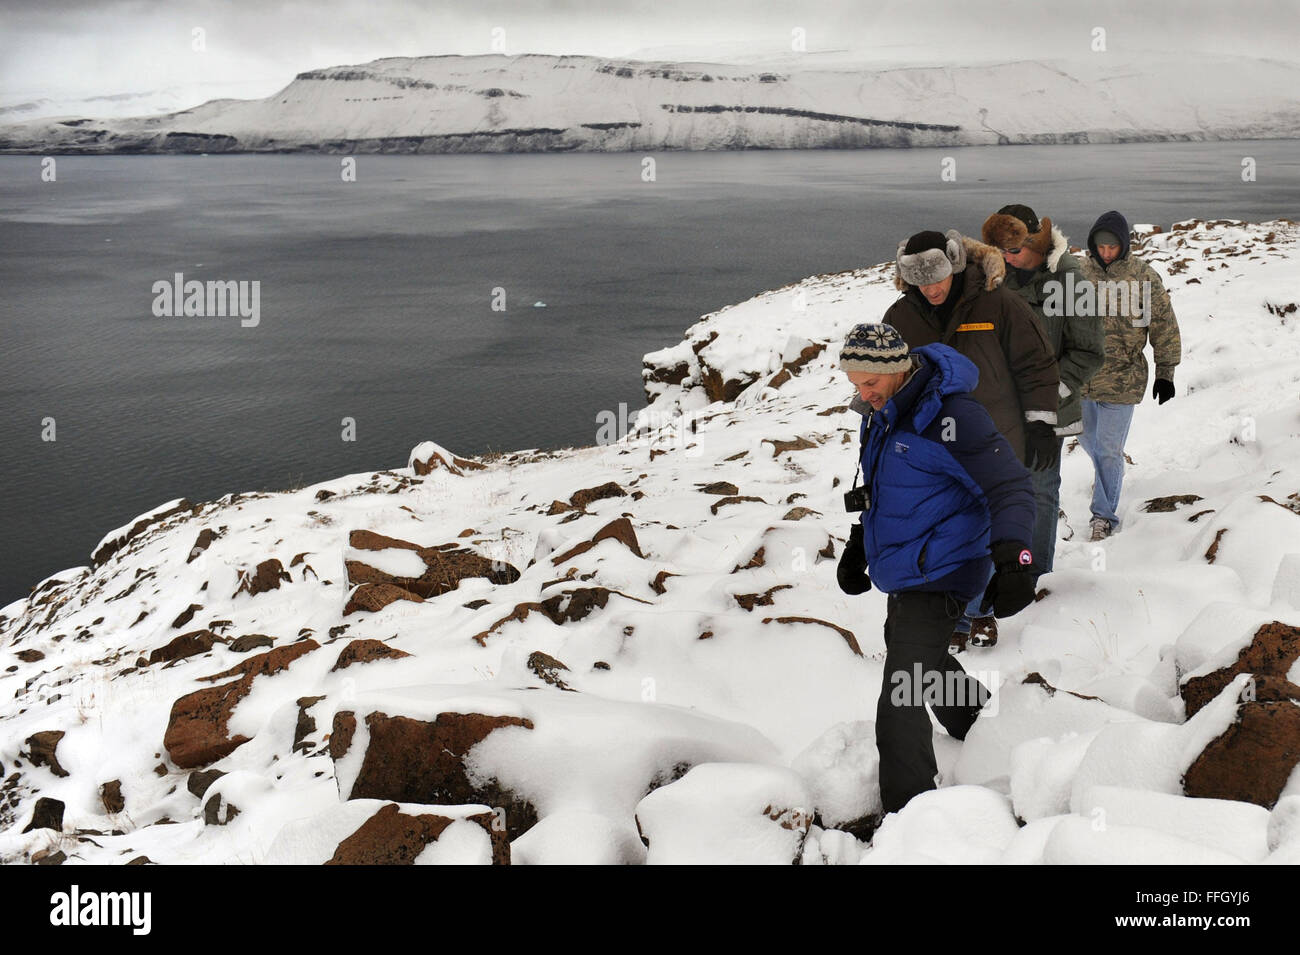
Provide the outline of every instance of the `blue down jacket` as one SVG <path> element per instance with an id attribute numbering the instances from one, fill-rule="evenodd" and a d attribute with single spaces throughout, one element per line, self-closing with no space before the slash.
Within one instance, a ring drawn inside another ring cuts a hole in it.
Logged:
<path id="1" fill-rule="evenodd" d="M 1029 474 L 981 405 L 970 396 L 979 378 L 975 364 L 947 345 L 935 344 L 913 349 L 920 365 L 909 381 L 877 412 L 858 397 L 851 406 L 864 413 L 861 435 L 861 467 L 871 504 L 861 517 L 868 572 L 875 586 L 887 593 L 909 590 L 949 591 L 967 600 L 983 590 L 990 574 L 990 543 L 1008 539 L 1027 547 L 1032 537 L 1035 503 Z"/>

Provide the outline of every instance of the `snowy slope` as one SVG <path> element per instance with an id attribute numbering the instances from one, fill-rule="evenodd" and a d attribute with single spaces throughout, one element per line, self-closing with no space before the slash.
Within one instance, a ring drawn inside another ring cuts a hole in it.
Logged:
<path id="1" fill-rule="evenodd" d="M 495 846 L 478 826 L 497 803 L 468 797 L 445 809 L 424 798 L 367 796 L 363 757 L 382 735 L 362 714 L 489 721 L 502 725 L 467 754 L 470 775 L 528 794 L 538 821 L 512 840 L 513 861 L 1095 862 L 1300 861 L 1300 773 L 1274 807 L 1183 796 L 1179 779 L 1200 751 L 1232 723 L 1245 675 L 1188 718 L 1178 683 L 1231 661 L 1262 622 L 1300 623 L 1300 314 L 1295 311 L 1300 225 L 1216 222 L 1145 233 L 1137 249 L 1166 274 L 1185 342 L 1175 401 L 1138 407 L 1129 443 L 1122 532 L 1101 547 L 1083 542 L 1092 469 L 1080 449 L 1064 455 L 1061 538 L 1049 597 L 1004 622 L 998 646 L 964 653 L 964 665 L 999 690 L 963 745 L 935 730 L 943 785 L 884 821 L 868 845 L 855 823 L 878 812 L 873 719 L 881 679 L 883 595 L 843 596 L 835 585 L 835 563 L 850 525 L 839 498 L 853 472 L 857 419 L 835 357 L 846 330 L 894 301 L 890 265 L 812 278 L 703 317 L 678 345 L 645 357 L 652 402 L 639 420 L 648 430 L 605 445 L 466 462 L 429 441 L 411 459 L 443 462 L 425 475 L 403 466 L 276 494 L 235 495 L 199 505 L 174 500 L 106 536 L 92 565 L 59 573 L 0 614 L 0 860 L 193 863 L 320 862 L 379 809 L 407 822 L 440 813 L 449 829 L 415 861 L 488 861 Z M 347 612 L 359 563 L 408 582 L 421 573 L 427 548 L 455 543 L 497 564 L 440 595 L 398 599 L 376 611 Z M 230 752 L 179 764 L 172 705 L 259 660 L 229 714 Z M 1140 510 L 1147 498 L 1194 493 L 1200 500 L 1164 514 Z M 188 656 L 150 655 L 197 630 L 211 637 Z M 23 832 L 46 799 L 63 804 L 61 822 Z M 573 550 L 622 516 L 632 533 Z M 374 641 L 347 666 L 355 640 Z M 196 782 L 192 768 L 226 774 Z M 1023 680 L 1036 671 L 1058 690 Z"/>
<path id="2" fill-rule="evenodd" d="M 267 151 L 382 152 L 464 152 L 851 147 L 1271 138 L 1300 136 L 1300 67 L 1280 62 L 1229 57 L 1150 56 L 1134 62 L 1098 54 L 1086 59 L 886 68 L 808 54 L 787 67 L 607 60 L 581 56 L 504 55 L 395 58 L 305 72 L 275 95 L 257 101 L 219 100 L 176 113 L 132 119 L 75 116 L 0 126 L 0 151 L 169 152 Z"/>

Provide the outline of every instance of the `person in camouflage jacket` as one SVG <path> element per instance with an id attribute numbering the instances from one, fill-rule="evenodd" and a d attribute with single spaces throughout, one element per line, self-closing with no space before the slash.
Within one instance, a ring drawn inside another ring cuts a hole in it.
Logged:
<path id="1" fill-rule="evenodd" d="M 1113 209 L 1099 217 L 1088 236 L 1089 253 L 1081 265 L 1086 278 L 1094 282 L 1095 297 L 1105 336 L 1105 363 L 1084 387 L 1082 413 L 1084 428 L 1079 441 L 1094 462 L 1095 478 L 1092 506 L 1091 540 L 1102 540 L 1119 528 L 1118 508 L 1124 469 L 1124 448 L 1135 405 L 1143 399 L 1148 379 L 1148 366 L 1144 350 L 1149 341 L 1155 359 L 1155 380 L 1151 396 L 1162 405 L 1175 396 L 1174 372 L 1181 359 L 1181 339 L 1177 319 L 1159 274 L 1149 264 L 1132 254 L 1129 227 L 1125 217 Z"/>
<path id="2" fill-rule="evenodd" d="M 1041 220 L 1029 206 L 1014 204 L 1002 207 L 982 224 L 982 241 L 1001 250 L 1007 268 L 1003 287 L 1020 295 L 1038 317 L 1058 363 L 1060 379 L 1055 443 L 1051 454 L 1036 462 L 1031 475 L 1037 507 L 1032 545 L 1038 575 L 1053 571 L 1058 524 L 1060 481 L 1060 451 L 1064 437 L 1082 432 L 1082 387 L 1102 366 L 1105 356 L 1102 326 L 1093 309 L 1078 315 L 1074 306 L 1076 289 L 1081 289 L 1086 281 L 1077 260 L 1069 253 L 1067 239 L 1047 216 Z"/>

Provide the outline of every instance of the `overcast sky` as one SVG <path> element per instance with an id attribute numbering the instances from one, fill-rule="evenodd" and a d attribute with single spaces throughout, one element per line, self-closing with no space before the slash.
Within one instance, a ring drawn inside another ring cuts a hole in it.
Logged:
<path id="1" fill-rule="evenodd" d="M 984 3 L 955 0 L 873 2 L 869 0 L 689 0 L 329 0 L 106 0 L 5 0 L 0 8 L 0 104 L 38 97 L 71 98 L 199 87 L 218 95 L 263 96 L 275 92 L 303 70 L 397 56 L 489 53 L 495 29 L 504 30 L 505 52 L 709 59 L 790 52 L 792 31 L 802 27 L 809 52 L 849 50 L 869 58 L 915 62 L 959 62 L 1088 55 L 1094 27 L 1104 27 L 1111 56 L 1136 56 L 1145 51 L 1232 53 L 1296 61 L 1300 58 L 1300 0 L 1151 0 L 1092 0 L 1083 4 L 1036 0 Z M 194 50 L 194 29 L 203 29 L 203 50 Z"/>

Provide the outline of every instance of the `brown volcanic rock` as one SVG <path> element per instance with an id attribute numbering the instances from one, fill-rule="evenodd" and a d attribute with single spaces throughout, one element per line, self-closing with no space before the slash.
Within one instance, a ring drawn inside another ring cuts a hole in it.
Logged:
<path id="1" fill-rule="evenodd" d="M 152 651 L 147 659 L 150 665 L 182 659 L 209 651 L 215 643 L 221 642 L 221 638 L 210 630 L 202 629 L 180 635 L 163 646 Z"/>
<path id="2" fill-rule="evenodd" d="M 1226 799 L 1250 802 L 1272 809 L 1300 759 L 1300 704 L 1287 701 L 1246 702 L 1239 705 L 1234 723 L 1221 735 L 1209 743 L 1184 774 L 1183 789 L 1187 796 Z"/>
<path id="3" fill-rule="evenodd" d="M 121 791 L 121 780 L 115 780 L 102 784 L 100 788 L 101 803 L 106 813 L 115 814 L 123 812 L 125 808 L 124 798 Z"/>
<path id="4" fill-rule="evenodd" d="M 799 435 L 793 440 L 769 439 L 763 439 L 763 442 L 772 444 L 774 448 L 774 458 L 779 456 L 783 453 L 806 449 L 815 449 L 818 445 Z"/>
<path id="5" fill-rule="evenodd" d="M 318 648 L 319 644 L 312 640 L 306 640 L 252 657 L 221 673 L 199 679 L 203 681 L 213 681 L 233 676 L 239 677 L 231 682 L 198 690 L 179 699 L 173 704 L 163 742 L 172 761 L 180 768 L 191 769 L 216 761 L 250 739 L 241 735 L 230 737 L 227 730 L 228 720 L 238 702 L 251 691 L 253 680 L 259 675 L 271 675 L 288 667 L 294 660 Z"/>
<path id="6" fill-rule="evenodd" d="M 192 619 L 197 610 L 203 609 L 203 606 L 198 604 L 191 604 L 186 610 L 182 611 L 172 623 L 173 628 L 178 629 L 189 623 Z"/>
<path id="7" fill-rule="evenodd" d="M 518 726 L 531 731 L 533 723 L 526 719 L 458 713 L 441 713 L 431 722 L 373 712 L 364 718 L 370 736 L 358 775 L 345 799 L 369 798 L 434 805 L 480 804 L 505 810 L 507 834 L 512 841 L 537 822 L 536 811 L 527 800 L 502 787 L 494 780 L 471 781 L 463 761 L 472 748 L 498 728 Z M 337 764 L 355 742 L 354 732 L 348 732 L 348 721 L 355 728 L 356 714 L 343 710 L 335 715 L 330 752 Z"/>
<path id="8" fill-rule="evenodd" d="M 398 600 L 406 600 L 414 602 L 424 602 L 422 598 L 396 585 L 387 583 L 367 584 L 363 583 L 358 586 L 347 601 L 342 614 L 346 616 L 356 612 L 375 612 Z"/>
<path id="9" fill-rule="evenodd" d="M 324 695 L 300 697 L 296 702 L 299 708 L 299 713 L 295 728 L 292 750 L 296 752 L 305 751 L 311 748 L 306 738 L 315 733 L 317 728 L 315 720 L 309 712 L 314 705 L 324 699 Z"/>
<path id="10" fill-rule="evenodd" d="M 214 531 L 210 528 L 203 528 L 199 533 L 196 538 L 195 542 L 186 560 L 187 564 L 191 562 L 211 545 L 221 534 Z"/>
<path id="11" fill-rule="evenodd" d="M 472 460 L 463 459 L 451 453 L 450 460 L 434 450 L 426 459 L 412 458 L 411 465 L 415 474 L 419 476 L 425 476 L 436 470 L 445 470 L 457 476 L 464 476 L 465 470 L 484 470 L 488 466 Z"/>
<path id="12" fill-rule="evenodd" d="M 350 584 L 390 585 L 404 590 L 418 598 L 427 599 L 456 589 L 462 579 L 470 577 L 485 577 L 496 584 L 512 583 L 520 578 L 519 570 L 508 563 L 490 559 L 469 549 L 450 544 L 424 546 L 367 530 L 353 530 L 349 537 L 349 546 L 354 551 L 375 551 L 393 548 L 409 550 L 418 555 L 427 569 L 418 577 L 402 577 L 391 575 L 354 558 L 345 560 L 348 580 Z M 385 600 L 384 605 L 398 599 L 385 591 L 376 596 L 391 598 Z"/>
<path id="13" fill-rule="evenodd" d="M 717 481 L 702 486 L 696 485 L 701 493 L 716 495 L 731 496 L 735 496 L 739 494 L 739 490 L 736 485 L 730 482 L 722 481 Z"/>
<path id="14" fill-rule="evenodd" d="M 381 808 L 358 829 L 339 844 L 334 855 L 325 865 L 410 865 L 428 845 L 436 841 L 455 820 L 449 817 L 432 814 L 413 816 L 402 813 L 395 803 Z M 498 865 L 510 864 L 510 848 L 504 832 L 492 825 L 494 817 L 492 813 L 478 813 L 464 818 L 479 825 L 487 832 L 492 844 L 492 863 Z"/>
<path id="15" fill-rule="evenodd" d="M 291 577 L 277 558 L 270 558 L 259 563 L 253 574 L 249 575 L 246 571 L 241 572 L 239 585 L 233 597 L 245 592 L 253 596 L 278 588 L 283 581 L 292 581 Z"/>
<path id="16" fill-rule="evenodd" d="M 296 659 L 321 647 L 316 641 L 308 639 L 292 644 L 286 645 L 244 660 L 233 667 L 214 675 L 197 678 L 201 681 L 211 682 L 233 676 L 242 676 L 250 678 L 260 675 L 272 675 L 285 669 Z"/>
<path id="17" fill-rule="evenodd" d="M 1234 678 L 1243 673 L 1253 674 L 1252 699 L 1259 702 L 1289 700 L 1300 702 L 1300 687 L 1287 679 L 1287 673 L 1300 655 L 1300 628 L 1275 621 L 1260 627 L 1249 645 L 1240 651 L 1237 661 L 1212 673 L 1190 679 L 1179 689 L 1186 706 L 1186 713 L 1189 718 L 1218 695 Z"/>
<path id="18" fill-rule="evenodd" d="M 486 640 L 507 623 L 526 619 L 531 612 L 540 612 L 558 626 L 585 618 L 595 609 L 604 608 L 610 596 L 614 594 L 643 603 L 650 603 L 619 591 L 612 591 L 603 587 L 567 589 L 540 602 L 531 601 L 518 604 L 509 614 L 493 623 L 489 628 L 475 635 L 473 639 L 481 645 L 486 645 Z"/>
<path id="19" fill-rule="evenodd" d="M 251 690 L 251 678 L 242 678 L 232 682 L 199 690 L 180 698 L 173 704 L 163 742 L 172 761 L 181 769 L 195 768 L 220 759 L 250 739 L 244 736 L 228 737 L 226 726 L 234 707 Z"/>
<path id="20" fill-rule="evenodd" d="M 569 671 L 569 667 L 559 660 L 541 651 L 535 651 L 530 654 L 526 665 L 539 679 L 564 691 L 576 692 L 564 682 L 558 671 Z"/>
<path id="21" fill-rule="evenodd" d="M 612 480 L 596 487 L 580 489 L 572 494 L 568 500 L 572 507 L 585 509 L 588 505 L 596 501 L 613 497 L 626 496 L 627 492 L 618 484 Z"/>
<path id="22" fill-rule="evenodd" d="M 340 653 L 330 672 L 343 669 L 353 664 L 363 663 L 378 659 L 398 659 L 411 656 L 411 654 L 389 646 L 381 641 L 373 639 L 357 639 L 348 643 Z"/>
<path id="23" fill-rule="evenodd" d="M 62 830 L 65 805 L 62 801 L 49 797 L 39 797 L 35 805 L 32 818 L 28 825 L 23 831 L 24 833 L 44 828 L 52 829 L 57 832 Z"/>
<path id="24" fill-rule="evenodd" d="M 29 749 L 26 755 L 30 762 L 36 766 L 47 766 L 56 777 L 66 777 L 71 774 L 61 766 L 57 757 L 57 745 L 65 735 L 64 731 L 51 730 L 38 732 L 28 737 L 25 742 Z"/>
<path id="25" fill-rule="evenodd" d="M 106 542 L 91 555 L 92 566 L 97 566 L 102 564 L 117 552 L 154 525 L 158 524 L 179 513 L 193 511 L 196 506 L 183 498 L 172 508 L 138 520 L 120 536 Z"/>
<path id="26" fill-rule="evenodd" d="M 763 618 L 762 622 L 766 624 L 773 621 L 778 623 L 789 624 L 801 623 L 820 625 L 831 629 L 838 633 L 853 653 L 858 656 L 862 656 L 862 652 L 854 634 L 850 631 L 842 627 L 821 619 L 803 616 L 785 616 L 774 618 Z"/>
<path id="27" fill-rule="evenodd" d="M 612 538 L 618 541 L 639 557 L 644 558 L 631 521 L 625 517 L 620 517 L 603 526 L 590 540 L 579 544 L 564 553 L 550 558 L 554 567 L 585 552 L 604 540 Z"/>
<path id="28" fill-rule="evenodd" d="M 762 594 L 738 594 L 732 595 L 737 603 L 747 611 L 751 611 L 757 606 L 772 606 L 774 602 L 773 594 L 777 591 L 785 589 L 791 589 L 794 585 L 786 584 L 780 584 L 772 586 Z"/>

